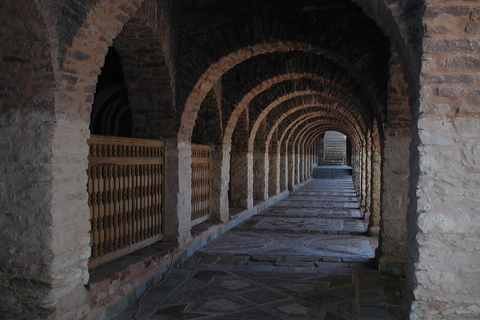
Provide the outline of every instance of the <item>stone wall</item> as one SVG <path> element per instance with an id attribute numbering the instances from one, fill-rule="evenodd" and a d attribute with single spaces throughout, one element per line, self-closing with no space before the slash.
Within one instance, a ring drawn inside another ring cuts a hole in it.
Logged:
<path id="1" fill-rule="evenodd" d="M 406 214 L 409 201 L 408 196 L 409 183 L 408 178 L 410 173 L 409 166 L 409 148 L 411 140 L 410 128 L 411 118 L 410 108 L 408 101 L 407 85 L 404 79 L 404 74 L 399 64 L 398 55 L 393 51 L 390 66 L 390 77 L 388 89 L 388 114 L 383 144 L 382 178 L 381 225 L 381 230 L 379 242 L 379 270 L 389 273 L 403 274 L 405 261 L 406 248 Z"/>
<path id="2" fill-rule="evenodd" d="M 411 319 L 443 319 L 476 318 L 480 313 L 480 299 L 478 271 L 478 248 L 480 244 L 479 217 L 480 198 L 478 192 L 480 184 L 478 143 L 480 136 L 480 102 L 478 91 L 480 60 L 478 52 L 479 37 L 480 9 L 477 4 L 469 1 L 446 2 L 438 1 L 427 1 L 423 19 L 425 34 L 423 45 L 424 54 L 420 80 L 421 87 L 414 143 L 416 158 L 410 169 L 419 177 L 411 181 L 416 183 L 416 200 L 410 207 L 408 219 L 408 266 L 407 270 Z"/>
<path id="3" fill-rule="evenodd" d="M 352 144 L 352 165 L 363 208 L 372 213 L 378 211 L 379 166 L 382 165 L 382 185 L 379 265 L 381 270 L 399 273 L 407 251 L 405 309 L 410 319 L 473 318 L 480 313 L 478 273 L 480 182 L 478 141 L 480 137 L 479 58 L 480 7 L 473 1 L 409 1 L 355 0 L 389 38 L 385 39 L 351 2 L 341 2 L 357 20 L 342 15 L 341 23 L 320 26 L 321 20 L 299 20 L 281 32 L 259 26 L 277 26 L 269 16 L 244 21 L 238 17 L 227 31 L 220 21 L 199 21 L 195 10 L 177 9 L 174 1 L 7 1 L 0 3 L 0 38 L 2 42 L 0 69 L 0 196 L 0 239 L 4 249 L 0 252 L 1 312 L 8 318 L 78 319 L 91 316 L 93 311 L 120 298 L 117 290 L 105 300 L 88 291 L 89 215 L 86 185 L 88 122 L 96 84 L 109 45 L 114 44 L 120 52 L 134 108 L 134 135 L 153 138 L 168 136 L 166 186 L 166 235 L 185 245 L 190 239 L 191 174 L 190 143 L 200 108 L 207 106 L 221 124 L 210 140 L 220 143 L 222 132 L 225 138 L 215 151 L 213 160 L 215 205 L 214 217 L 225 222 L 228 218 L 228 198 L 233 206 L 252 208 L 254 191 L 257 199 L 267 198 L 267 184 L 281 183 L 269 193 L 290 188 L 308 178 L 311 164 L 308 133 L 319 129 L 344 130 Z M 252 150 L 249 139 L 259 122 L 264 124 L 262 135 L 275 131 L 281 151 L 269 163 L 280 167 L 270 180 L 265 160 L 268 150 Z M 371 47 L 356 37 L 359 22 L 371 27 Z M 386 81 L 384 49 L 393 47 L 388 92 L 383 87 Z M 307 26 L 320 32 L 293 36 Z M 262 68 L 268 58 L 275 62 L 275 68 Z M 287 26 L 289 12 L 276 22 Z M 383 140 L 381 162 L 378 141 Z M 409 106 L 413 112 L 410 134 Z M 176 29 L 184 33 L 177 39 Z"/>

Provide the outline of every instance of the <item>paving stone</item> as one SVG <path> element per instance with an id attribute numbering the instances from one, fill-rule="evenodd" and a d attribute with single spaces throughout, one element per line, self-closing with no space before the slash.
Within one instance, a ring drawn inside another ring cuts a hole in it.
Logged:
<path id="1" fill-rule="evenodd" d="M 362 212 L 358 207 L 352 182 L 347 179 L 333 180 L 313 180 L 280 202 L 247 220 L 198 250 L 180 266 L 172 270 L 164 283 L 147 293 L 144 299 L 139 319 L 300 319 L 352 320 L 357 319 L 396 319 L 400 309 L 398 302 L 402 282 L 390 285 L 387 297 L 384 292 L 390 278 L 382 278 L 380 273 L 370 269 L 370 259 L 374 258 L 374 251 L 378 242 L 366 236 Z M 132 303 L 117 319 L 132 319 L 136 309 Z M 393 308 L 387 309 L 386 298 L 391 301 Z"/>

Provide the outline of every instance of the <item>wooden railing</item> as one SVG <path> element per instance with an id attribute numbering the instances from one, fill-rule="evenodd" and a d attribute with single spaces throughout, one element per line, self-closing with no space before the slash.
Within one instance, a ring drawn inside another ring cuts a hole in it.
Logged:
<path id="1" fill-rule="evenodd" d="M 164 208 L 164 141 L 98 136 L 92 135 L 88 142 L 90 149 L 89 153 L 88 184 L 91 230 L 91 257 L 89 263 L 89 269 L 144 247 L 162 239 L 162 224 Z"/>
<path id="2" fill-rule="evenodd" d="M 200 223 L 209 219 L 210 213 L 210 207 L 211 201 L 210 197 L 211 193 L 210 179 L 211 173 L 210 167 L 211 147 L 203 145 L 192 144 L 192 216 L 191 214 L 192 225 Z"/>

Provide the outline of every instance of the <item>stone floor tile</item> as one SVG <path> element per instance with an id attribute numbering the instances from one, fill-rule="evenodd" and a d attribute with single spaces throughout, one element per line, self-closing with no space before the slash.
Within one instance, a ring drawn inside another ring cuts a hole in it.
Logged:
<path id="1" fill-rule="evenodd" d="M 315 179 L 286 198 L 240 224 L 198 250 L 180 266 L 171 271 L 164 283 L 148 292 L 143 300 L 139 319 L 263 319 L 311 319 L 342 320 L 367 319 L 398 319 L 401 282 L 390 281 L 371 268 L 369 263 L 378 242 L 366 236 L 362 212 L 359 208 L 351 179 Z M 132 304 L 115 319 L 132 319 L 137 304 Z M 392 304 L 392 308 L 387 308 L 387 300 Z"/>

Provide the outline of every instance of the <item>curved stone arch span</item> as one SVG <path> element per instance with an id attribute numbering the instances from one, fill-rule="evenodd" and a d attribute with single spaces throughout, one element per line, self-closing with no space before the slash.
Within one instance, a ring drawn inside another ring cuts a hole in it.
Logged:
<path id="1" fill-rule="evenodd" d="M 293 108 L 286 113 L 281 116 L 272 126 L 268 134 L 266 143 L 267 147 L 269 146 L 274 133 L 281 123 L 283 121 L 290 115 L 303 109 L 310 107 L 321 107 L 316 104 L 312 104 L 304 105 Z M 350 118 L 346 116 L 340 112 L 336 112 L 336 109 L 332 109 L 327 115 L 324 111 L 319 111 L 318 114 L 319 115 L 327 116 L 332 114 L 337 114 L 344 119 L 346 123 L 347 123 L 351 126 L 353 126 L 362 130 L 362 126 L 356 122 L 352 123 L 351 119 L 358 120 L 355 118 Z M 249 152 L 253 152 L 253 143 L 255 136 L 253 136 L 254 132 L 252 133 L 249 140 Z M 308 115 L 308 113 L 304 115 Z"/>
<path id="2" fill-rule="evenodd" d="M 253 145 L 256 133 L 262 122 L 267 116 L 269 112 L 274 110 L 274 108 L 278 106 L 282 103 L 290 99 L 301 96 L 314 96 L 325 97 L 326 95 L 320 92 L 313 90 L 309 90 L 307 91 L 301 91 L 288 94 L 276 100 L 271 103 L 265 108 L 257 119 L 252 127 L 248 144 L 249 151 L 253 150 Z M 275 123 L 272 127 L 278 125 L 285 117 L 294 112 L 303 108 L 314 106 L 319 104 L 310 103 L 312 104 L 305 104 L 301 106 L 290 109 L 285 113 L 283 113 L 281 117 L 275 121 Z M 351 113 L 352 111 L 340 104 L 336 104 L 328 111 L 344 111 L 340 114 L 347 113 Z M 362 117 L 359 121 L 355 115 L 351 114 L 351 118 L 353 118 L 360 128 L 365 129 L 367 126 L 363 118 Z M 361 123 L 358 122 L 362 119 Z M 338 107 L 341 110 L 337 110 Z"/>
<path id="3" fill-rule="evenodd" d="M 351 129 L 351 131 L 345 130 L 344 122 L 338 121 L 335 117 L 335 122 L 339 123 L 334 126 L 334 122 L 328 122 L 330 121 L 325 122 L 325 115 L 320 112 L 319 113 L 305 114 L 301 119 L 299 118 L 296 122 L 292 122 L 287 126 L 282 134 L 278 140 L 278 144 L 280 147 L 283 143 L 287 144 L 291 136 L 294 132 L 299 126 L 303 125 L 304 122 L 316 117 L 322 117 L 322 121 L 331 126 L 338 129 L 335 130 L 341 132 L 346 132 L 346 135 L 351 136 L 356 136 L 361 137 L 361 135 L 358 131 Z"/>
<path id="4" fill-rule="evenodd" d="M 303 119 L 297 122 L 293 122 L 290 129 L 284 132 L 279 140 L 279 145 L 282 146 L 284 145 L 285 153 L 288 157 L 292 159 L 289 163 L 289 168 L 288 172 L 289 176 L 287 180 L 292 186 L 296 184 L 298 179 L 295 169 L 296 168 L 295 155 L 297 154 L 295 151 L 297 147 L 296 142 L 297 135 L 294 136 L 296 129 L 305 130 L 305 122 L 310 120 L 315 117 L 320 117 L 318 116 L 314 116 L 312 117 Z M 323 117 L 316 121 L 314 125 L 329 125 L 333 128 L 342 128 L 341 122 L 338 123 L 338 126 L 334 124 L 336 119 L 326 119 Z M 293 135 L 295 138 L 291 139 Z M 289 150 L 289 146 L 292 148 Z"/>
<path id="5" fill-rule="evenodd" d="M 323 55 L 335 62 L 339 62 L 338 57 L 320 47 L 311 44 L 288 41 L 279 41 L 267 44 L 263 43 L 252 46 L 245 47 L 229 54 L 210 66 L 207 71 L 203 73 L 197 81 L 194 87 L 187 98 L 181 117 L 180 129 L 177 138 L 179 142 L 186 142 L 191 140 L 192 133 L 196 118 L 202 102 L 208 92 L 218 80 L 225 73 L 236 65 L 258 55 L 276 52 L 303 51 L 315 54 Z M 244 105 L 243 100 L 238 105 Z M 237 117 L 238 109 L 234 116 Z M 251 99 L 246 95 L 246 99 Z"/>

